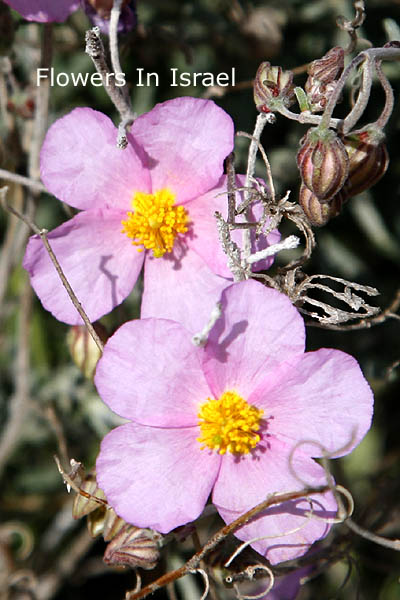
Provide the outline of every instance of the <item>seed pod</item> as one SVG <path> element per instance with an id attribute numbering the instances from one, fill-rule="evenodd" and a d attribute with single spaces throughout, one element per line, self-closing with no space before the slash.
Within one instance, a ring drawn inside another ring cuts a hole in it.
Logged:
<path id="1" fill-rule="evenodd" d="M 289 106 L 294 100 L 294 94 L 293 75 L 292 71 L 284 71 L 280 66 L 271 66 L 269 62 L 263 62 L 258 68 L 253 85 L 254 99 L 257 109 L 261 112 L 271 112 L 277 109 L 278 105 Z"/>
<path id="2" fill-rule="evenodd" d="M 377 183 L 383 176 L 388 168 L 389 160 L 389 156 L 384 141 L 385 137 L 382 131 L 372 128 L 366 128 L 353 132 L 343 138 L 344 144 L 349 157 L 349 173 L 345 185 L 346 192 L 348 196 L 354 196 L 368 189 Z"/>
<path id="3" fill-rule="evenodd" d="M 304 184 L 301 184 L 299 195 L 299 202 L 308 219 L 313 226 L 321 227 L 327 223 L 332 218 L 338 215 L 341 212 L 342 204 L 348 199 L 343 191 L 338 192 L 335 196 L 327 201 L 322 201 L 315 196 Z"/>
<path id="4" fill-rule="evenodd" d="M 312 127 L 302 139 L 300 148 L 297 155 L 297 163 L 299 168 L 302 181 L 318 199 L 323 201 L 331 198 L 339 192 L 348 176 L 349 166 L 349 159 L 343 143 L 332 130 L 321 130 Z"/>
<path id="5" fill-rule="evenodd" d="M 95 500 L 91 500 L 90 497 L 91 496 L 105 500 L 105 493 L 97 486 L 96 475 L 92 469 L 87 475 L 79 487 L 89 496 L 78 494 L 76 496 L 73 505 L 72 514 L 74 519 L 78 519 L 84 517 L 102 507 Z"/>
<path id="6" fill-rule="evenodd" d="M 126 565 L 132 568 L 139 567 L 146 569 L 153 569 L 157 564 L 159 557 L 159 546 L 158 542 L 161 536 L 155 532 L 148 529 L 142 529 L 127 524 L 112 540 L 107 546 L 103 559 L 106 564 L 117 565 Z"/>

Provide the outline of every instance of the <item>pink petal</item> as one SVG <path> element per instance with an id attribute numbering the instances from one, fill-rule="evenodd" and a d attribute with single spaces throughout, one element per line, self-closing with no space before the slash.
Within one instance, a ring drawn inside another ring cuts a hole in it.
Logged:
<path id="1" fill-rule="evenodd" d="M 306 353 L 279 382 L 273 389 L 269 388 L 267 393 L 254 394 L 250 401 L 263 409 L 266 415 L 271 416 L 268 431 L 287 443 L 293 444 L 300 440 L 313 440 L 324 446 L 328 452 L 333 452 L 335 456 L 341 456 L 349 453 L 361 440 L 370 427 L 373 408 L 373 394 L 356 360 L 352 357 L 338 350 L 321 349 L 315 352 Z M 324 454 L 319 445 L 301 445 L 301 453 L 319 457 Z"/>
<path id="2" fill-rule="evenodd" d="M 79 8 L 80 4 L 80 0 L 4 0 L 6 4 L 17 11 L 26 19 L 31 21 L 46 22 L 54 21 L 61 22 L 66 20 L 70 13 Z"/>
<path id="3" fill-rule="evenodd" d="M 104 490 L 108 501 L 120 517 L 139 527 L 149 527 L 161 532 L 166 533 L 178 526 L 192 521 L 200 515 L 204 507 L 217 475 L 220 462 L 220 456 L 202 452 L 196 439 L 198 432 L 197 428 L 169 429 L 155 428 L 129 423 L 110 432 L 103 440 L 96 466 L 99 486 Z"/>
<path id="4" fill-rule="evenodd" d="M 232 284 L 222 293 L 222 307 L 223 315 L 217 322 L 210 334 L 204 358 L 204 367 L 208 383 L 217 398 L 226 390 L 235 390 L 247 400 L 253 391 L 262 383 L 265 392 L 282 378 L 282 374 L 289 370 L 291 364 L 298 361 L 304 351 L 304 324 L 302 318 L 286 296 L 253 280 Z"/>
<path id="5" fill-rule="evenodd" d="M 326 476 L 322 467 L 309 458 L 298 453 L 294 456 L 292 464 L 295 473 L 302 481 L 293 476 L 289 469 L 289 456 L 290 448 L 272 436 L 267 436 L 264 450 L 254 451 L 240 460 L 231 455 L 224 455 L 213 493 L 213 502 L 224 520 L 229 523 L 242 514 L 265 499 L 270 494 L 302 490 L 306 485 L 317 486 L 326 485 Z M 306 517 L 304 513 L 310 510 L 310 503 L 303 499 L 272 506 L 261 514 L 265 515 L 256 519 L 238 530 L 235 534 L 239 539 L 245 541 L 264 536 L 276 536 L 276 537 L 252 543 L 252 547 L 265 556 L 274 564 L 286 560 L 292 559 L 305 553 L 313 542 L 327 535 L 330 525 L 320 520 Z M 330 518 L 336 516 L 336 503 L 331 493 L 313 495 L 313 509 L 316 515 Z M 281 535 L 296 528 L 300 529 L 288 535 Z"/>
<path id="6" fill-rule="evenodd" d="M 309 574 L 313 567 L 303 567 L 302 569 L 298 569 L 282 577 L 276 579 L 273 589 L 267 595 L 259 600 L 295 600 L 299 592 L 301 585 L 300 580 L 304 577 Z M 262 589 L 258 591 L 261 593 Z"/>
<path id="7" fill-rule="evenodd" d="M 61 200 L 74 207 L 82 209 L 103 208 L 111 208 L 121 210 L 132 210 L 131 201 L 135 191 L 150 192 L 150 176 L 143 163 L 143 151 L 131 140 L 126 149 L 122 150 L 116 147 L 117 129 L 109 118 L 100 112 L 87 108 L 77 108 L 53 124 L 48 131 L 41 152 L 41 177 L 48 190 Z"/>
<path id="8" fill-rule="evenodd" d="M 123 324 L 106 344 L 103 355 L 97 366 L 95 381 L 98 390 L 104 402 L 114 411 L 124 417 L 146 425 L 169 427 L 197 426 L 198 404 L 205 402 L 210 393 L 200 366 L 199 349 L 192 344 L 190 333 L 177 323 L 161 319 L 143 319 Z"/>
<path id="9" fill-rule="evenodd" d="M 131 291 L 139 274 L 143 261 L 143 254 L 139 253 L 126 236 L 121 233 L 121 220 L 124 215 L 116 211 L 93 210 L 80 213 L 48 234 L 50 244 L 72 288 L 76 294 L 90 320 L 94 321 L 110 311 L 124 300 Z M 64 288 L 41 240 L 38 236 L 32 236 L 29 241 L 23 263 L 31 278 L 31 283 L 45 308 L 51 312 L 56 318 L 70 324 L 82 324 L 82 320 Z"/>
<path id="10" fill-rule="evenodd" d="M 163 188 L 168 188 L 177 195 L 176 202 L 181 204 L 204 193 L 215 186 L 223 173 L 223 160 L 232 151 L 234 130 L 232 119 L 212 101 L 188 97 L 173 99 L 157 105 L 153 109 L 136 120 L 131 131 L 137 142 L 145 149 L 149 156 L 148 168 L 150 169 L 153 191 Z"/>
<path id="11" fill-rule="evenodd" d="M 223 176 L 215 188 L 191 201 L 186 205 L 192 225 L 192 236 L 187 238 L 188 246 L 196 251 L 203 259 L 214 273 L 232 279 L 232 274 L 227 265 L 228 259 L 227 255 L 223 252 L 219 238 L 215 214 L 218 210 L 226 220 L 228 212 L 226 176 Z M 263 235 L 256 241 L 254 231 L 252 235 L 252 249 L 253 253 L 279 241 L 281 235 L 275 230 L 266 237 Z M 257 262 L 252 270 L 269 269 L 274 259 L 270 257 L 265 260 Z M 231 234 L 232 240 L 238 244 L 239 248 L 243 247 L 242 238 L 243 230 L 233 230 Z M 261 217 L 262 211 L 258 210 L 250 216 L 254 222 Z M 238 175 L 237 180 L 238 187 L 244 186 L 245 177 Z M 243 192 L 238 192 L 237 202 L 240 203 L 243 199 Z M 237 222 L 244 221 L 242 216 L 236 218 Z"/>
<path id="12" fill-rule="evenodd" d="M 193 334 L 200 332 L 209 321 L 211 313 L 219 300 L 222 291 L 230 282 L 214 274 L 194 251 L 188 249 L 182 259 L 175 259 L 167 254 L 161 258 L 154 258 L 147 253 L 145 264 L 144 289 L 142 300 L 141 317 L 153 316 L 171 319 L 179 322 Z"/>

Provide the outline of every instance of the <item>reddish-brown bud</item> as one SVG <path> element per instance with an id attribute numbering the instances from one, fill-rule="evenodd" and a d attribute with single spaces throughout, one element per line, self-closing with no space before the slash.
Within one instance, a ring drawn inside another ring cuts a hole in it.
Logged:
<path id="1" fill-rule="evenodd" d="M 343 70 L 344 64 L 344 50 L 340 47 L 334 47 L 320 59 L 314 61 L 309 65 L 308 70 L 309 75 L 304 88 L 307 94 L 311 112 L 319 112 L 324 110 L 329 99 L 335 90 L 338 78 Z"/>
<path id="2" fill-rule="evenodd" d="M 112 540 L 107 547 L 103 559 L 106 564 L 117 565 L 125 565 L 132 568 L 139 567 L 146 569 L 153 569 L 157 564 L 159 557 L 159 545 L 160 535 L 148 529 L 142 529 L 127 524 Z"/>
<path id="3" fill-rule="evenodd" d="M 342 187 L 348 175 L 349 167 L 349 159 L 343 143 L 332 130 L 321 130 L 312 127 L 302 139 L 300 148 L 297 155 L 297 163 L 299 168 L 302 181 L 310 190 L 316 196 L 321 200 L 327 200 L 337 194 Z"/>
<path id="4" fill-rule="evenodd" d="M 289 106 L 294 100 L 294 94 L 293 75 L 292 71 L 284 71 L 280 66 L 271 66 L 269 62 L 263 62 L 258 68 L 253 85 L 254 99 L 257 109 L 261 112 L 272 112 L 281 106 Z"/>
<path id="5" fill-rule="evenodd" d="M 311 224 L 318 227 L 325 225 L 330 219 L 338 215 L 341 211 L 342 206 L 347 198 L 343 191 L 338 192 L 335 196 L 327 201 L 321 201 L 303 184 L 301 184 L 299 195 L 299 202 Z"/>
<path id="6" fill-rule="evenodd" d="M 389 160 L 389 156 L 384 141 L 385 137 L 382 131 L 372 128 L 367 127 L 361 130 L 356 131 L 348 135 L 343 139 L 345 147 L 349 157 L 349 174 L 344 186 L 348 196 L 354 196 L 368 189 L 377 183 L 383 176 L 388 168 Z"/>
<path id="7" fill-rule="evenodd" d="M 311 62 L 307 70 L 309 78 L 313 78 L 323 83 L 330 83 L 338 78 L 343 70 L 344 66 L 344 52 L 343 48 L 338 46 L 331 49 L 321 58 Z"/>

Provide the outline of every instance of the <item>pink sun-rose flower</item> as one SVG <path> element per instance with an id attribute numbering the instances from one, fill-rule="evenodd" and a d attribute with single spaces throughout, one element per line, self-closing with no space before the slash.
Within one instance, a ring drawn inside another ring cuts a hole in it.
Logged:
<path id="1" fill-rule="evenodd" d="M 80 7 L 80 0 L 4 0 L 5 3 L 18 12 L 26 19 L 30 21 L 45 22 L 61 22 L 66 20 L 71 13 Z"/>
<path id="2" fill-rule="evenodd" d="M 144 292 L 142 300 L 142 316 L 158 316 L 168 318 L 186 318 L 190 323 L 197 318 L 203 325 L 231 274 L 227 267 L 227 259 L 221 248 L 216 225 L 215 210 L 227 214 L 226 178 L 223 174 L 223 161 L 233 148 L 234 125 L 229 115 L 211 101 L 185 97 L 163 102 L 136 120 L 129 135 L 129 146 L 124 150 L 116 148 L 117 130 L 109 118 L 101 113 L 88 108 L 76 109 L 53 124 L 46 137 L 41 153 L 41 177 L 48 190 L 64 202 L 83 211 L 48 234 L 49 241 L 68 280 L 91 321 L 96 320 L 122 302 L 131 291 L 144 265 Z M 29 241 L 23 264 L 29 272 L 32 284 L 44 307 L 60 320 L 73 325 L 82 323 L 53 266 L 39 237 L 34 235 Z M 279 240 L 279 233 L 275 230 L 266 238 L 262 235 L 254 244 L 255 251 Z M 258 268 L 269 268 L 271 258 L 258 263 Z M 244 178 L 238 177 L 238 185 L 244 186 Z M 240 239 L 241 231 L 234 232 Z"/>
<path id="3" fill-rule="evenodd" d="M 108 341 L 97 367 L 95 382 L 101 398 L 114 412 L 131 421 L 114 429 L 103 440 L 97 462 L 97 479 L 110 504 L 123 519 L 140 527 L 149 527 L 164 533 L 194 520 L 201 514 L 209 496 L 222 518 L 229 523 L 273 493 L 282 493 L 327 484 L 324 470 L 313 458 L 321 457 L 325 451 L 336 457 L 349 453 L 362 439 L 371 424 L 373 395 L 355 359 L 341 351 L 326 349 L 304 353 L 305 331 L 303 320 L 286 296 L 251 280 L 229 285 L 221 295 L 222 316 L 215 324 L 203 349 L 191 343 L 191 333 L 179 323 L 164 319 L 149 318 L 125 323 Z M 311 544 L 327 534 L 330 524 L 310 514 L 310 501 L 302 499 L 270 507 L 256 519 L 237 531 L 237 537 L 245 541 L 262 538 L 250 544 L 274 564 L 304 554 Z M 312 495 L 312 510 L 317 517 L 335 517 L 336 503 L 331 492 Z M 297 447 L 290 462 L 291 451 L 301 441 L 307 442 Z"/>

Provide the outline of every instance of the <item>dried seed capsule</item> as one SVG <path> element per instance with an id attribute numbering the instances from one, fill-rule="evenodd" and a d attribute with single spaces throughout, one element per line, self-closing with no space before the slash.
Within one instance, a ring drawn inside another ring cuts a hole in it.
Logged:
<path id="1" fill-rule="evenodd" d="M 126 524 L 107 546 L 103 559 L 106 564 L 117 565 L 126 565 L 132 568 L 139 567 L 146 569 L 153 569 L 157 564 L 159 557 L 159 542 L 161 535 L 148 529 L 142 529 Z"/>
<path id="2" fill-rule="evenodd" d="M 371 127 L 367 127 L 357 131 L 355 131 L 344 137 L 343 141 L 349 157 L 349 173 L 345 185 L 346 192 L 348 196 L 354 196 L 368 189 L 377 183 L 383 176 L 388 168 L 389 160 L 389 156 L 384 141 L 385 137 L 382 131 L 376 129 Z"/>
<path id="3" fill-rule="evenodd" d="M 294 94 L 293 75 L 292 71 L 284 71 L 280 66 L 271 66 L 269 62 L 263 62 L 259 67 L 256 74 L 253 86 L 254 98 L 257 109 L 261 112 L 271 112 L 275 110 L 280 106 L 289 106 L 294 100 Z"/>
<path id="4" fill-rule="evenodd" d="M 335 195 L 339 192 L 348 176 L 349 166 L 349 159 L 343 143 L 332 130 L 321 130 L 318 128 L 311 128 L 302 139 L 300 148 L 297 155 L 297 163 L 299 168 L 302 181 L 310 190 L 316 196 L 321 200 L 327 200 Z"/>
<path id="5" fill-rule="evenodd" d="M 87 474 L 80 487 L 88 496 L 77 494 L 74 500 L 72 514 L 74 519 L 79 519 L 97 510 L 100 506 L 95 500 L 91 500 L 90 497 L 91 496 L 105 500 L 104 492 L 98 487 L 95 472 L 92 470 Z"/>
<path id="6" fill-rule="evenodd" d="M 91 379 L 94 377 L 95 369 L 98 361 L 101 355 L 101 351 L 99 349 L 85 326 L 77 326 L 70 327 L 67 336 L 67 344 L 72 358 L 83 374 L 86 378 Z M 107 341 L 108 336 L 105 328 L 99 323 L 95 323 L 93 326 L 96 332 L 103 343 Z"/>
<path id="7" fill-rule="evenodd" d="M 327 201 L 322 201 L 315 196 L 304 184 L 301 184 L 299 195 L 299 202 L 311 224 L 318 227 L 325 225 L 330 219 L 338 215 L 341 211 L 342 205 L 346 200 L 347 198 L 345 194 L 342 190 L 332 198 Z"/>

